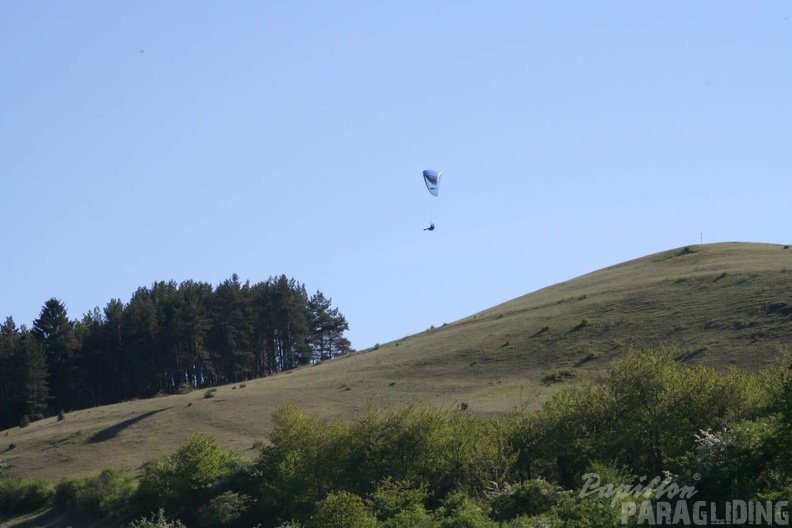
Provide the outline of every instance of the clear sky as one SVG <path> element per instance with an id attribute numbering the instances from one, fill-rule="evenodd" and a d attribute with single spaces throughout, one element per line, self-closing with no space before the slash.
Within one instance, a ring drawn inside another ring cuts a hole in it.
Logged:
<path id="1" fill-rule="evenodd" d="M 619 262 L 683 245 L 723 241 L 792 243 L 792 1 L 553 2 L 549 1 L 149 1 L 0 1 L 0 315 L 30 326 L 49 297 L 61 299 L 73 320 L 116 297 L 127 303 L 135 289 L 161 280 L 221 282 L 235 273 L 252 284 L 283 273 L 304 283 L 310 294 L 320 289 L 347 318 L 352 346 L 361 349 L 454 321 L 515 297 Z M 426 167 L 443 171 L 439 198 L 431 198 L 420 176 Z M 438 228 L 424 233 L 431 218 Z"/>

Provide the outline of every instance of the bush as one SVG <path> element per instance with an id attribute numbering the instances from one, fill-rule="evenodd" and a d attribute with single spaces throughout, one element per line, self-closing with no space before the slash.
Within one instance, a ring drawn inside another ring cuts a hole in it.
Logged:
<path id="1" fill-rule="evenodd" d="M 592 496 L 584 499 L 566 495 L 559 502 L 548 514 L 540 516 L 541 523 L 533 526 L 546 526 L 570 528 L 607 527 L 618 527 L 623 525 L 620 515 L 621 508 L 619 504 L 612 506 L 610 497 L 606 499 Z"/>
<path id="2" fill-rule="evenodd" d="M 504 492 L 494 497 L 491 501 L 491 516 L 498 521 L 502 521 L 514 518 L 521 515 L 534 516 L 548 511 L 559 502 L 562 496 L 559 487 L 541 479 L 525 481 L 506 488 Z"/>
<path id="3" fill-rule="evenodd" d="M 562 381 L 566 379 L 575 378 L 576 376 L 576 371 L 573 369 L 566 368 L 568 369 L 557 369 L 542 376 L 542 381 L 545 383 L 557 383 Z"/>
<path id="4" fill-rule="evenodd" d="M 209 388 L 211 389 L 207 389 L 204 393 L 204 398 L 213 398 L 217 390 L 216 388 Z"/>
<path id="5" fill-rule="evenodd" d="M 50 504 L 54 492 L 48 481 L 44 479 L 27 480 L 23 479 L 10 479 L 8 480 L 0 480 L 0 514 L 11 517 L 35 511 Z"/>
<path id="6" fill-rule="evenodd" d="M 151 518 L 144 517 L 129 524 L 129 528 L 186 528 L 186 526 L 178 520 L 170 521 L 165 517 L 164 511 L 160 509 L 157 514 L 152 514 Z"/>
<path id="7" fill-rule="evenodd" d="M 179 385 L 177 390 L 178 394 L 187 394 L 193 391 L 194 389 L 193 385 L 189 383 L 185 382 L 184 382 Z"/>
<path id="8" fill-rule="evenodd" d="M 217 442 L 210 436 L 203 434 L 191 434 L 173 455 L 149 465 L 145 468 L 135 495 L 138 511 L 142 513 L 151 512 L 164 507 L 165 513 L 174 514 L 183 510 L 191 512 L 197 511 L 202 502 L 208 498 L 210 488 L 242 467 L 244 463 L 241 457 L 234 451 L 223 452 Z"/>
<path id="9" fill-rule="evenodd" d="M 376 518 L 366 510 L 363 500 L 358 496 L 345 491 L 328 494 L 325 499 L 318 503 L 316 513 L 306 524 L 306 528 L 376 528 Z"/>
<path id="10" fill-rule="evenodd" d="M 59 421 L 63 421 L 65 418 L 65 413 L 62 409 L 58 414 L 57 419 Z"/>
<path id="11" fill-rule="evenodd" d="M 133 479 L 124 477 L 116 470 L 106 469 L 96 476 L 87 477 L 82 479 L 64 478 L 55 487 L 53 506 L 58 507 L 71 507 L 100 519 L 110 518 L 122 515 L 128 510 L 134 491 Z"/>
<path id="12" fill-rule="evenodd" d="M 30 425 L 31 421 L 30 417 L 26 414 L 22 416 L 19 427 L 24 428 Z"/>
<path id="13" fill-rule="evenodd" d="M 490 519 L 485 515 L 484 510 L 466 495 L 460 493 L 456 493 L 451 495 L 444 501 L 442 506 L 435 513 L 439 528 L 498 528 L 498 523 Z"/>
<path id="14" fill-rule="evenodd" d="M 394 516 L 380 524 L 380 528 L 436 528 L 437 524 L 429 513 L 422 509 L 420 510 L 406 510 L 398 513 Z"/>
<path id="15" fill-rule="evenodd" d="M 248 497 L 235 492 L 227 491 L 213 498 L 207 507 L 202 513 L 200 519 L 201 526 L 212 527 L 216 527 L 228 526 L 237 521 L 247 509 Z"/>
<path id="16" fill-rule="evenodd" d="M 423 504 L 427 497 L 427 489 L 425 485 L 417 489 L 413 487 L 407 481 L 394 482 L 390 477 L 381 482 L 377 489 L 371 496 L 368 502 L 371 508 L 378 520 L 383 521 L 396 517 L 399 513 L 411 511 L 425 512 Z"/>
<path id="17" fill-rule="evenodd" d="M 76 479 L 69 477 L 64 477 L 55 485 L 53 500 L 53 507 L 58 508 L 65 508 L 74 507 L 77 503 L 77 499 L 78 491 L 81 486 L 81 482 Z"/>
<path id="18" fill-rule="evenodd" d="M 131 478 L 122 476 L 118 471 L 107 469 L 95 477 L 89 477 L 85 479 L 82 488 L 78 491 L 77 498 L 78 506 L 84 510 L 99 518 L 107 518 L 121 515 L 127 511 L 134 492 L 134 485 Z"/>

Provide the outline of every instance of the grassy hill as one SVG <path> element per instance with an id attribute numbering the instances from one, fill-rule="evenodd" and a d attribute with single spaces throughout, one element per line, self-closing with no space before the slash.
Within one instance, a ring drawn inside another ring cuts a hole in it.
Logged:
<path id="1" fill-rule="evenodd" d="M 730 364 L 755 371 L 773 363 L 778 345 L 792 343 L 792 249 L 770 244 L 726 243 L 675 249 L 616 265 L 526 295 L 452 323 L 342 358 L 234 386 L 219 387 L 212 398 L 205 397 L 204 391 L 125 403 L 68 413 L 63 421 L 52 418 L 34 423 L 27 428 L 0 432 L 0 456 L 7 475 L 52 479 L 96 473 L 108 467 L 136 474 L 145 462 L 173 452 L 190 431 L 212 434 L 225 447 L 252 455 L 253 442 L 267 439 L 272 411 L 288 400 L 326 416 L 350 416 L 360 411 L 370 399 L 386 404 L 420 401 L 443 405 L 467 404 L 473 413 L 503 413 L 519 407 L 536 406 L 559 386 L 542 382 L 547 374 L 562 368 L 597 375 L 612 358 L 631 347 L 643 347 L 666 343 L 680 345 L 680 359 L 724 367 Z"/>

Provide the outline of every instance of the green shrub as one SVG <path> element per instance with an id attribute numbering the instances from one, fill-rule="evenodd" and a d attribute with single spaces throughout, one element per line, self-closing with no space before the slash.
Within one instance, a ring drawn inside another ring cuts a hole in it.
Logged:
<path id="1" fill-rule="evenodd" d="M 157 510 L 166 510 L 171 514 L 176 513 L 180 506 L 174 487 L 174 470 L 168 459 L 167 458 L 153 462 L 146 463 L 133 499 L 136 511 L 140 514 L 146 515 Z"/>
<path id="2" fill-rule="evenodd" d="M 416 489 L 408 482 L 404 481 L 394 482 L 391 478 L 387 478 L 379 484 L 378 488 L 371 496 L 368 502 L 371 509 L 379 521 L 384 521 L 398 515 L 399 513 L 409 511 L 424 511 L 424 502 L 427 497 L 427 487 L 424 485 Z"/>
<path id="3" fill-rule="evenodd" d="M 542 380 L 545 383 L 557 383 L 562 381 L 566 379 L 575 378 L 577 374 L 575 369 L 564 368 L 566 369 L 557 369 L 551 372 L 547 373 L 543 375 Z"/>
<path id="4" fill-rule="evenodd" d="M 32 512 L 50 504 L 53 496 L 54 492 L 49 482 L 44 479 L 36 479 L 32 480 L 22 479 L 9 479 L 5 480 L 0 480 L 0 514 L 12 517 L 23 514 Z"/>
<path id="5" fill-rule="evenodd" d="M 318 503 L 315 515 L 306 523 L 306 528 L 377 528 L 376 518 L 367 511 L 363 500 L 358 496 L 345 491 L 340 491 L 328 495 L 325 499 Z"/>
<path id="6" fill-rule="evenodd" d="M 197 511 L 202 502 L 208 499 L 210 488 L 243 467 L 244 461 L 234 450 L 223 452 L 214 438 L 204 434 L 191 434 L 174 454 L 146 466 L 135 494 L 138 513 L 148 513 L 163 507 L 166 514 L 175 514 L 182 510 Z"/>
<path id="7" fill-rule="evenodd" d="M 620 504 L 612 505 L 611 498 L 602 498 L 591 496 L 582 499 L 571 495 L 567 495 L 562 497 L 558 504 L 547 514 L 541 515 L 538 519 L 542 522 L 533 526 L 547 526 L 563 528 L 586 528 L 593 527 L 602 528 L 623 526 L 620 515 L 621 509 Z"/>
<path id="8" fill-rule="evenodd" d="M 437 524 L 430 514 L 425 510 L 422 509 L 418 510 L 406 510 L 398 513 L 393 516 L 379 525 L 380 528 L 436 528 Z"/>
<path id="9" fill-rule="evenodd" d="M 330 492 L 343 490 L 370 498 L 379 517 L 385 519 L 397 509 L 386 501 L 398 499 L 387 495 L 408 495 L 418 490 L 440 500 L 456 488 L 479 496 L 490 481 L 502 482 L 515 460 L 515 452 L 504 431 L 507 421 L 499 418 L 485 418 L 451 409 L 444 409 L 416 404 L 383 408 L 371 403 L 362 415 L 350 422 L 321 420 L 318 415 L 306 415 L 294 404 L 286 404 L 273 414 L 273 432 L 255 467 L 260 479 L 254 492 L 252 486 L 249 492 L 256 500 L 260 511 L 281 519 L 305 519 L 315 508 L 315 504 Z M 383 487 L 383 482 L 391 482 L 392 488 Z"/>
<path id="10" fill-rule="evenodd" d="M 538 479 L 522 482 L 506 488 L 504 492 L 494 497 L 491 501 L 491 515 L 495 520 L 503 521 L 517 517 L 521 515 L 532 516 L 547 512 L 560 501 L 562 494 L 559 487 L 544 480 Z"/>
<path id="11" fill-rule="evenodd" d="M 217 390 L 216 388 L 209 388 L 211 389 L 207 389 L 204 393 L 204 398 L 213 398 Z"/>
<path id="12" fill-rule="evenodd" d="M 171 521 L 166 518 L 163 510 L 160 508 L 157 514 L 152 514 L 150 518 L 144 517 L 129 524 L 129 528 L 186 528 L 186 526 L 178 520 Z"/>
<path id="13" fill-rule="evenodd" d="M 193 391 L 194 389 L 193 385 L 189 383 L 185 382 L 184 382 L 179 385 L 179 386 L 177 390 L 178 394 L 187 394 Z"/>
<path id="14" fill-rule="evenodd" d="M 232 491 L 227 491 L 211 499 L 207 507 L 202 513 L 200 517 L 200 523 L 202 527 L 219 527 L 228 526 L 239 520 L 242 515 L 248 508 L 248 497 Z"/>
<path id="15" fill-rule="evenodd" d="M 438 522 L 439 528 L 498 528 L 498 523 L 488 518 L 482 508 L 471 499 L 465 495 L 460 493 L 454 493 L 447 498 L 439 509 L 435 513 L 435 517 Z"/>
<path id="16" fill-rule="evenodd" d="M 87 513 L 96 518 L 104 519 L 122 515 L 127 512 L 134 492 L 134 484 L 132 478 L 124 477 L 116 470 L 106 469 L 98 475 L 80 479 L 64 478 L 56 485 L 53 500 L 53 506 L 73 508 L 81 512 Z"/>
<path id="17" fill-rule="evenodd" d="M 522 516 L 522 515 L 502 523 L 501 528 L 562 528 L 563 524 L 558 520 L 555 524 L 548 515 L 532 516 Z"/>
<path id="18" fill-rule="evenodd" d="M 20 428 L 24 428 L 30 425 L 31 421 L 30 417 L 26 414 L 25 414 L 20 421 L 20 425 L 19 426 Z"/>
<path id="19" fill-rule="evenodd" d="M 132 478 L 123 476 L 116 470 L 106 469 L 97 476 L 84 479 L 83 485 L 77 495 L 77 503 L 80 508 L 99 518 L 107 518 L 121 515 L 127 511 L 135 489 Z"/>
<path id="20" fill-rule="evenodd" d="M 78 492 L 81 486 L 81 481 L 71 477 L 64 477 L 55 485 L 53 500 L 53 507 L 58 508 L 69 508 L 76 505 Z"/>
<path id="21" fill-rule="evenodd" d="M 65 412 L 62 410 L 61 409 L 57 416 L 57 420 L 59 421 L 63 421 L 65 418 Z"/>

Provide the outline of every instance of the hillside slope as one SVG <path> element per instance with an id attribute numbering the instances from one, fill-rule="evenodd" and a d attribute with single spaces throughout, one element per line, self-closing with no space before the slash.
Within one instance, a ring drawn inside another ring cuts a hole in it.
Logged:
<path id="1" fill-rule="evenodd" d="M 352 416 L 372 400 L 385 404 L 419 401 L 442 405 L 467 404 L 472 412 L 499 413 L 537 405 L 557 388 L 542 383 L 543 374 L 558 368 L 577 368 L 595 374 L 626 349 L 667 343 L 679 345 L 681 359 L 721 366 L 734 365 L 756 371 L 773 363 L 778 345 L 792 343 L 792 249 L 770 244 L 722 243 L 667 251 L 616 265 L 526 295 L 452 323 L 343 358 L 235 386 L 219 387 L 213 397 L 206 398 L 203 391 L 125 403 L 68 413 L 62 422 L 52 418 L 0 433 L 0 458 L 10 476 L 57 478 L 95 473 L 110 466 L 137 475 L 145 462 L 174 451 L 190 431 L 210 433 L 225 447 L 253 456 L 253 442 L 267 439 L 272 411 L 287 400 L 326 416 Z"/>

